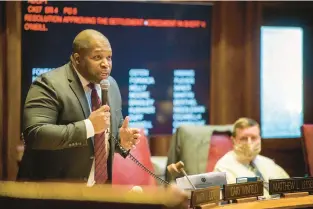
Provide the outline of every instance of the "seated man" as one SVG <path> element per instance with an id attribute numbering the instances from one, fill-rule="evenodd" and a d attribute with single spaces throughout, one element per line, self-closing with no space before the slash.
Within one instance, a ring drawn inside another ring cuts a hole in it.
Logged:
<path id="1" fill-rule="evenodd" d="M 261 143 L 260 128 L 258 123 L 252 119 L 246 118 L 240 118 L 235 122 L 232 135 L 233 146 L 233 150 L 228 152 L 220 159 L 218 161 L 215 166 L 214 171 L 221 172 L 226 172 L 227 184 L 236 183 L 236 178 L 241 177 L 258 177 L 265 182 L 268 183 L 269 179 L 289 178 L 289 175 L 278 165 L 272 160 L 266 157 L 259 154 L 261 150 Z M 265 183 L 264 196 L 268 196 L 268 189 Z"/>

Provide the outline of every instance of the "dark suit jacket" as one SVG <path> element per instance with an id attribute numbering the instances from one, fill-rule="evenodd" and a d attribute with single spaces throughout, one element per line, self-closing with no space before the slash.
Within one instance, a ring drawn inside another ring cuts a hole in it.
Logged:
<path id="1" fill-rule="evenodd" d="M 53 70 L 38 77 L 31 86 L 26 99 L 24 108 L 23 129 L 23 134 L 25 139 L 26 147 L 20 166 L 17 178 L 19 180 L 27 180 L 38 181 L 42 180 L 71 181 L 87 181 L 91 168 L 94 156 L 93 144 L 91 138 L 86 139 L 87 135 L 85 125 L 83 120 L 89 117 L 90 111 L 83 87 L 75 70 L 74 71 L 69 63 L 61 67 Z M 110 85 L 108 96 L 111 113 L 111 134 L 118 139 L 118 131 L 123 121 L 121 109 L 121 95 L 116 81 L 111 77 L 109 77 Z M 115 144 L 110 136 L 110 152 L 108 162 L 109 181 L 112 179 L 112 167 Z"/>

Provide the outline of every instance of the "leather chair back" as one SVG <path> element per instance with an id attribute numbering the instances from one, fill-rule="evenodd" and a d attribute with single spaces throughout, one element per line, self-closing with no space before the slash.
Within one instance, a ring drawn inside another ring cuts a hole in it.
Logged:
<path id="1" fill-rule="evenodd" d="M 113 165 L 113 169 L 112 184 L 125 185 L 139 186 L 150 185 L 158 185 L 155 179 L 138 165 L 128 157 L 124 158 L 117 153 L 115 153 Z M 151 160 L 151 155 L 148 143 L 148 139 L 144 134 L 143 130 L 141 130 L 141 136 L 139 144 L 137 144 L 136 148 L 130 152 L 135 158 L 147 168 L 151 171 L 154 172 L 153 166 Z"/>

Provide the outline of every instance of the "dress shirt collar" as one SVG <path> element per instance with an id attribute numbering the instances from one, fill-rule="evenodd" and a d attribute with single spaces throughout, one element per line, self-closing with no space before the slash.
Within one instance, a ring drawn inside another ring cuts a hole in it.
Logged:
<path id="1" fill-rule="evenodd" d="M 76 72 L 81 82 L 84 89 L 87 90 L 85 89 L 90 89 L 88 86 L 88 85 L 90 82 L 81 75 L 76 68 L 72 63 L 71 61 L 71 65 Z M 100 84 L 95 84 L 95 88 L 98 90 L 102 89 L 100 88 Z"/>

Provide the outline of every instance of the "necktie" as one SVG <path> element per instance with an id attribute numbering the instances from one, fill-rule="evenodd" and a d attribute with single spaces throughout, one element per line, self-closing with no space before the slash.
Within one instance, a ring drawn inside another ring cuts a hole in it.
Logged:
<path id="1" fill-rule="evenodd" d="M 107 167 L 106 147 L 105 140 L 105 132 L 99 134 L 95 134 L 94 139 L 95 162 L 95 176 L 94 176 L 96 184 L 104 184 L 108 178 Z M 95 84 L 91 83 L 87 86 L 92 90 L 91 95 L 92 112 L 98 109 L 101 105 L 101 101 L 99 97 L 95 88 Z"/>
<path id="2" fill-rule="evenodd" d="M 269 187 L 268 182 L 265 181 L 262 174 L 253 162 L 251 162 L 250 166 L 252 170 L 252 172 L 254 172 L 259 179 L 263 181 L 264 187 L 266 190 L 269 190 Z"/>

